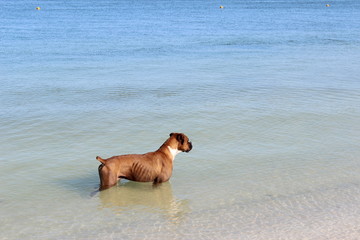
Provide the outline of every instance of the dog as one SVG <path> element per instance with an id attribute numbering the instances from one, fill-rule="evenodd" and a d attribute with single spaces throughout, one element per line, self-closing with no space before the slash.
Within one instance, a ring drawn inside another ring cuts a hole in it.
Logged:
<path id="1" fill-rule="evenodd" d="M 144 154 L 133 154 L 114 156 L 107 159 L 103 159 L 97 155 L 96 159 L 102 163 L 98 168 L 100 183 L 99 191 L 104 190 L 116 185 L 119 179 L 121 178 L 139 182 L 151 182 L 155 185 L 169 180 L 172 174 L 173 166 L 173 162 L 176 155 L 181 152 L 189 152 L 193 147 L 187 136 L 182 133 L 171 133 L 169 138 L 161 145 L 159 149 L 153 152 L 149 152 Z"/>

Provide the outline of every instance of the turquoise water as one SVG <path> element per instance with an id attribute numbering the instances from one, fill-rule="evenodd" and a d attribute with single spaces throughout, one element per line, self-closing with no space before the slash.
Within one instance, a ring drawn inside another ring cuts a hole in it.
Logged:
<path id="1" fill-rule="evenodd" d="M 352 0 L 322 1 L 296 0 L 282 1 L 269 0 L 255 1 L 159 1 L 23 1 L 0 2 L 0 180 L 0 239 L 288 239 L 360 239 L 360 61 L 360 2 Z M 163 143 L 171 132 L 185 132 L 195 145 L 190 153 L 179 154 L 175 160 L 173 175 L 169 182 L 155 189 L 149 184 L 124 181 L 117 187 L 98 193 L 97 155 L 104 157 L 128 153 L 142 153 L 155 150 Z"/>

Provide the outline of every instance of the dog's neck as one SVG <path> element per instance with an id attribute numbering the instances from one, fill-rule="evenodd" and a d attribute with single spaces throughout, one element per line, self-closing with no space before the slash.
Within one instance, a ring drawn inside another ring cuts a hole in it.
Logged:
<path id="1" fill-rule="evenodd" d="M 172 160 L 174 161 L 176 155 L 181 152 L 182 151 L 180 151 L 177 149 L 172 148 L 171 146 L 167 146 L 167 147 L 170 152 L 172 156 Z"/>

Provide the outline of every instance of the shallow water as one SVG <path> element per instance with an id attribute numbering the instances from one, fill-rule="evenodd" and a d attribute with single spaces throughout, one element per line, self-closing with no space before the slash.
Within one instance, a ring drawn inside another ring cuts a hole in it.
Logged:
<path id="1" fill-rule="evenodd" d="M 360 125 L 359 61 L 360 57 L 360 4 L 355 1 L 335 1 L 327 8 L 325 2 L 301 1 L 223 1 L 216 3 L 205 1 L 144 1 L 130 2 L 85 0 L 81 1 L 40 1 L 35 3 L 22 1 L 1 3 L 0 22 L 0 114 L 0 207 L 0 225 L 1 239 L 242 239 L 357 239 L 360 235 Z M 171 132 L 185 132 L 194 144 L 193 151 L 176 156 L 173 175 L 170 181 L 156 188 L 150 184 L 124 181 L 118 186 L 99 193 L 96 155 L 107 157 L 120 154 L 153 151 L 163 143 Z"/>

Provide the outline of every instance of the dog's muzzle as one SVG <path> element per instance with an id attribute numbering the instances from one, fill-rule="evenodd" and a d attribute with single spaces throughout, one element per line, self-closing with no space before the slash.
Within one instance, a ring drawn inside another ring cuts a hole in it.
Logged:
<path id="1" fill-rule="evenodd" d="M 193 146 L 192 147 L 192 142 L 188 142 L 189 148 L 189 149 L 184 152 L 190 152 L 191 151 Z"/>

